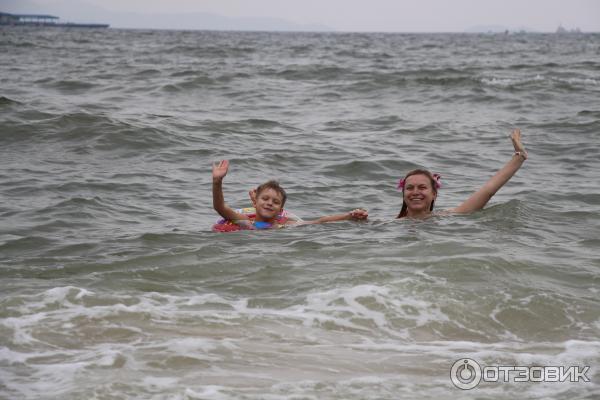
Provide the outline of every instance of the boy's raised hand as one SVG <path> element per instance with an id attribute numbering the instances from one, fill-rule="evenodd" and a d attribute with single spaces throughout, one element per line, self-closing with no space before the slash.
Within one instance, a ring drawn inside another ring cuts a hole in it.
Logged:
<path id="1" fill-rule="evenodd" d="M 217 163 L 213 163 L 212 175 L 213 181 L 221 181 L 226 175 L 228 171 L 229 160 L 223 160 Z"/>
<path id="2" fill-rule="evenodd" d="M 256 196 L 257 192 L 256 188 L 254 188 L 249 191 L 249 196 L 251 200 L 251 202 L 254 208 L 256 205 Z"/>

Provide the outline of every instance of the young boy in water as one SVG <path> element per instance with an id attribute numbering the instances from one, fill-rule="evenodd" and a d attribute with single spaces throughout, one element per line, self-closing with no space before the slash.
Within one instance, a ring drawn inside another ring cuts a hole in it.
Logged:
<path id="1" fill-rule="evenodd" d="M 228 160 L 223 160 L 218 163 L 213 164 L 212 176 L 213 180 L 213 207 L 225 220 L 230 221 L 237 225 L 243 229 L 258 229 L 281 228 L 287 226 L 294 225 L 315 224 L 348 220 L 366 220 L 368 216 L 368 211 L 361 209 L 356 209 L 347 213 L 322 217 L 316 220 L 310 221 L 293 221 L 281 216 L 287 197 L 285 190 L 275 181 L 269 181 L 261 185 L 257 188 L 255 194 L 252 190 L 250 194 L 255 204 L 256 212 L 254 216 L 244 214 L 236 211 L 225 204 L 222 187 L 222 182 L 228 171 L 229 164 Z"/>

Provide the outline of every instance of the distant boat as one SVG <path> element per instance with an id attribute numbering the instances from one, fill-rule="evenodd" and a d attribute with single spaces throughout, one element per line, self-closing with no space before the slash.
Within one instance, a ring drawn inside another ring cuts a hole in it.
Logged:
<path id="1" fill-rule="evenodd" d="M 30 14 L 13 14 L 0 12 L 0 26 L 28 26 L 51 27 L 83 28 L 108 28 L 109 24 L 85 23 L 78 23 L 64 22 L 66 23 L 59 22 L 59 17 L 50 15 Z"/>

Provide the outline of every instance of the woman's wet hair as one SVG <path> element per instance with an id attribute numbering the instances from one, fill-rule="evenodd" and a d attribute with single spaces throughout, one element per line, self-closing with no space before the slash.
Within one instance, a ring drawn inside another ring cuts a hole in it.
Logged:
<path id="1" fill-rule="evenodd" d="M 426 170 L 422 169 L 416 169 L 407 173 L 404 178 L 404 182 L 409 177 L 415 175 L 424 175 L 428 177 L 433 191 L 437 196 L 437 182 L 432 173 Z M 404 187 L 402 187 L 402 194 L 403 200 L 402 207 L 399 214 L 398 214 L 397 218 L 402 218 L 407 216 L 407 206 L 404 200 Z M 435 199 L 431 202 L 430 211 L 432 211 L 434 207 Z"/>
<path id="2" fill-rule="evenodd" d="M 266 182 L 257 187 L 256 192 L 256 196 L 258 197 L 262 191 L 266 190 L 267 189 L 272 189 L 282 196 L 282 200 L 281 207 L 283 207 L 286 201 L 287 197 L 287 195 L 285 191 L 280 185 L 278 181 L 274 180 L 270 180 Z"/>

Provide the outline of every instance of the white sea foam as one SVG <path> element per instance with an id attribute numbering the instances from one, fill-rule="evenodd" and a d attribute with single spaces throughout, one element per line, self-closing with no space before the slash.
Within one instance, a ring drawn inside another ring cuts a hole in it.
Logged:
<path id="1" fill-rule="evenodd" d="M 142 381 L 143 385 L 150 387 L 154 389 L 161 389 L 172 388 L 178 384 L 178 379 L 176 378 L 165 377 L 147 376 Z"/>
<path id="2" fill-rule="evenodd" d="M 183 399 L 186 400 L 196 400 L 213 399 L 218 400 L 223 399 L 223 400 L 233 398 L 223 393 L 227 388 L 222 386 L 214 385 L 207 385 L 197 389 L 186 388 L 184 392 Z"/>
<path id="3" fill-rule="evenodd" d="M 62 304 L 66 302 L 71 302 L 69 298 L 70 297 L 75 300 L 79 300 L 86 296 L 92 296 L 94 293 L 85 289 L 72 286 L 67 286 L 65 287 L 56 287 L 48 290 L 43 293 L 43 302 L 46 304 L 50 304 L 55 303 Z"/>
<path id="4" fill-rule="evenodd" d="M 24 316 L 20 329 L 31 328 L 40 323 L 62 324 L 82 317 L 99 322 L 110 320 L 124 312 L 147 315 L 165 326 L 195 317 L 199 323 L 207 320 L 231 322 L 245 328 L 234 337 L 207 337 L 208 330 L 186 328 L 187 333 L 148 331 L 130 324 L 125 328 L 136 332 L 136 341 L 118 344 L 89 342 L 84 348 L 66 353 L 58 351 L 36 351 L 36 357 L 49 358 L 61 357 L 60 368 L 53 368 L 53 364 L 31 363 L 33 354 L 4 350 L 0 352 L 1 362 L 26 367 L 39 383 L 25 387 L 15 380 L 8 388 L 28 399 L 45 392 L 68 393 L 87 372 L 125 368 L 129 371 L 154 370 L 153 361 L 178 356 L 209 362 L 212 367 L 202 373 L 207 377 L 212 376 L 217 381 L 222 375 L 234 380 L 257 382 L 246 398 L 292 399 L 300 395 L 306 398 L 328 396 L 333 393 L 344 393 L 351 397 L 369 398 L 369 387 L 384 398 L 400 387 L 406 387 L 410 374 L 401 371 L 413 368 L 416 363 L 427 372 L 414 381 L 424 386 L 429 378 L 440 385 L 444 378 L 435 377 L 436 370 L 449 368 L 454 360 L 467 357 L 489 364 L 510 362 L 520 365 L 575 365 L 598 362 L 596 354 L 600 354 L 600 342 L 570 341 L 562 343 L 541 343 L 537 345 L 516 341 L 491 343 L 450 341 L 420 341 L 391 332 L 390 316 L 405 317 L 417 327 L 430 321 L 449 322 L 446 314 L 438 314 L 437 306 L 422 299 L 402 297 L 393 281 L 389 286 L 363 284 L 310 293 L 298 304 L 281 309 L 248 307 L 248 299 L 231 299 L 210 295 L 195 297 L 148 293 L 138 298 L 135 306 L 112 305 L 85 307 L 65 300 L 59 309 L 36 313 L 35 319 Z M 240 393 L 230 386 L 208 385 L 196 386 L 185 383 L 192 372 L 186 371 L 180 379 L 149 374 L 141 382 L 148 391 L 146 398 L 162 398 L 157 393 L 173 393 L 172 398 L 207 398 L 240 399 Z M 228 364 L 234 355 L 251 359 L 259 355 L 266 363 L 256 362 L 254 374 L 237 370 Z M 207 304 L 219 305 L 218 315 L 203 307 Z M 350 331 L 323 326 L 327 321 Z M 64 291 L 56 297 L 42 295 L 53 302 L 63 297 Z M 390 369 L 399 371 L 393 377 L 381 373 Z M 278 385 L 269 384 L 269 377 L 286 383 Z M 546 388 L 537 387 L 531 393 L 548 393 Z M 175 394 L 181 385 L 189 388 L 182 394 Z M 343 377 L 335 384 L 329 382 L 329 377 Z M 299 372 L 310 379 L 292 379 Z M 372 331 L 386 332 L 384 336 L 373 337 Z M 378 372 L 374 375 L 362 373 L 363 368 Z M 500 390 L 481 389 L 492 396 Z M 515 301 L 518 305 L 527 304 L 532 299 L 524 298 L 523 302 Z M 224 303 L 231 307 L 222 310 Z"/>
<path id="5" fill-rule="evenodd" d="M 566 84 L 574 86 L 580 86 L 594 88 L 599 84 L 598 80 L 593 78 L 584 78 L 576 77 L 566 78 L 551 76 L 544 76 L 537 74 L 538 75 L 527 77 L 492 77 L 490 78 L 486 77 L 480 78 L 480 82 L 485 85 L 495 87 L 506 87 L 519 86 L 534 82 L 541 82 L 549 84 Z"/>
<path id="6" fill-rule="evenodd" d="M 581 85 L 586 86 L 596 86 L 600 83 L 597 79 L 589 78 L 569 78 L 565 81 L 571 84 Z"/>

